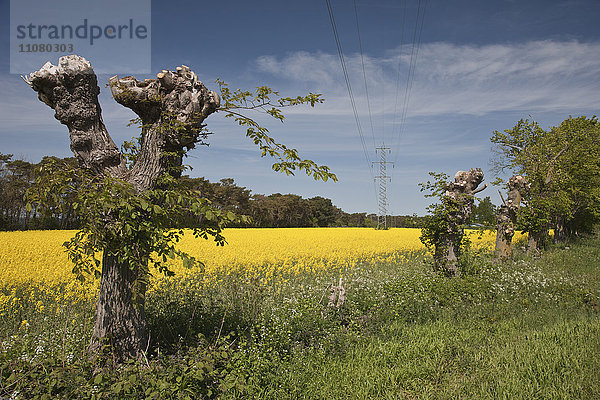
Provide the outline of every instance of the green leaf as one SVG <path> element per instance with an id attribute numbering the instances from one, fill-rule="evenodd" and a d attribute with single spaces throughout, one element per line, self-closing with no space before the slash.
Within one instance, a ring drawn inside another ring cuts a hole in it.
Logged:
<path id="1" fill-rule="evenodd" d="M 120 382 L 116 382 L 112 387 L 112 389 L 113 393 L 118 394 L 120 394 L 122 390 L 122 383 Z"/>
<path id="2" fill-rule="evenodd" d="M 210 221 L 214 220 L 215 216 L 215 215 L 212 210 L 207 210 L 205 214 L 206 219 Z"/>
<path id="3" fill-rule="evenodd" d="M 193 267 L 194 265 L 195 264 L 193 259 L 186 257 L 187 258 L 183 258 L 183 267 L 187 269 L 189 269 Z"/>

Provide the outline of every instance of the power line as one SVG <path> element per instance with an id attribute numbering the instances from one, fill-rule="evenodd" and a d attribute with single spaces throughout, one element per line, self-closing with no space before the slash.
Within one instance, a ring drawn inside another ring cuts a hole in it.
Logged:
<path id="1" fill-rule="evenodd" d="M 385 103 L 386 105 L 385 99 L 386 95 L 385 90 L 385 79 L 384 62 L 380 62 L 381 86 L 381 100 L 382 98 L 381 107 L 382 108 L 381 119 L 382 119 L 381 124 L 382 129 L 381 133 L 382 139 L 382 143 L 386 142 L 385 141 Z M 381 41 L 382 47 L 385 47 L 385 18 L 386 14 L 383 7 L 381 7 Z"/>
<path id="2" fill-rule="evenodd" d="M 424 22 L 425 15 L 427 4 L 427 0 L 424 0 L 423 9 L 421 14 L 421 0 L 419 0 L 415 22 L 415 27 L 413 33 L 413 37 L 410 62 L 407 77 L 404 100 L 402 113 L 397 135 L 396 146 L 399 146 L 399 142 L 403 132 L 404 133 L 409 101 L 414 81 L 414 75 L 418 54 L 420 47 Z M 396 162 L 400 152 L 396 152 L 396 156 L 395 160 Z M 421 16 L 420 27 L 419 26 L 419 15 Z"/>
<path id="3" fill-rule="evenodd" d="M 366 75 L 364 59 L 363 49 L 361 37 L 360 32 L 360 28 L 358 16 L 358 10 L 356 0 L 354 0 L 354 7 L 356 23 L 358 37 L 362 68 L 364 83 L 367 102 L 367 105 L 370 123 L 371 131 L 373 141 L 373 145 L 375 148 L 376 144 L 374 130 L 370 100 Z"/>
<path id="4" fill-rule="evenodd" d="M 332 7 L 331 6 L 330 0 L 326 0 L 330 20 L 333 32 L 342 69 L 353 111 L 364 154 L 368 165 L 371 165 L 367 150 L 365 141 L 356 106 L 351 86 L 343 53 L 336 26 Z M 370 169 L 371 174 L 372 176 L 372 172 Z"/>
<path id="5" fill-rule="evenodd" d="M 385 84 L 384 63 L 381 64 L 382 84 L 382 130 L 380 134 L 382 138 L 382 146 L 377 148 L 369 88 L 365 63 L 365 53 L 360 28 L 357 1 L 353 0 L 358 42 L 360 51 L 362 72 L 372 137 L 376 155 L 379 151 L 380 161 L 370 162 L 369 155 L 352 88 L 330 0 L 326 0 L 327 7 L 337 49 L 356 124 L 365 158 L 369 166 L 369 170 L 374 179 L 375 190 L 378 203 L 378 227 L 386 228 L 387 200 L 387 182 L 391 177 L 387 176 L 386 165 L 395 163 L 386 161 L 386 154 L 391 154 L 391 149 L 399 146 L 401 136 L 405 129 L 408 106 L 413 85 L 417 59 L 420 47 L 425 15 L 428 0 L 418 0 L 418 4 L 412 38 L 412 43 L 406 76 L 404 95 L 401 111 L 399 115 L 400 93 L 400 81 L 403 59 L 402 51 L 404 47 L 404 40 L 407 10 L 407 1 L 405 0 L 402 15 L 402 24 L 399 59 L 396 81 L 396 90 L 393 121 L 390 135 L 393 146 L 385 147 L 386 138 L 385 98 L 386 91 Z M 380 164 L 379 176 L 374 177 L 373 164 Z M 385 42 L 385 13 L 381 25 L 383 32 L 383 42 Z M 376 179 L 379 179 L 379 190 L 377 190 Z M 395 162 L 400 152 L 396 150 Z"/>
<path id="6" fill-rule="evenodd" d="M 394 137 L 393 132 L 394 132 L 397 120 L 399 99 L 400 87 L 400 80 L 402 68 L 402 51 L 404 44 L 404 30 L 406 22 L 406 11 L 407 5 L 405 0 L 402 15 L 401 34 L 400 39 L 399 52 L 397 73 L 396 80 L 396 91 L 394 111 L 394 115 L 392 129 L 392 138 Z"/>
<path id="7" fill-rule="evenodd" d="M 360 31 L 360 27 L 358 15 L 358 9 L 356 0 L 353 0 L 354 6 L 358 41 L 361 57 L 361 62 L 367 105 L 368 112 L 372 138 L 373 142 L 373 147 L 376 147 L 375 133 L 372 115 L 371 104 L 369 93 L 367 80 L 366 75 L 366 70 L 364 60 L 364 55 L 361 36 Z M 373 171 L 370 171 L 373 178 L 373 193 L 376 197 L 377 202 L 377 187 L 375 178 L 373 175 Z M 369 167 L 372 168 L 373 164 L 369 164 Z"/>

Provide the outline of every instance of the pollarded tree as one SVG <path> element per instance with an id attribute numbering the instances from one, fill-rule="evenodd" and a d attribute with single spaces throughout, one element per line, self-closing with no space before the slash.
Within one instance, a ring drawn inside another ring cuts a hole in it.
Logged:
<path id="1" fill-rule="evenodd" d="M 496 146 L 496 151 L 500 156 L 495 162 L 497 171 L 508 170 L 523 176 L 527 179 L 529 187 L 523 198 L 526 207 L 520 210 L 519 219 L 519 224 L 524 231 L 528 232 L 529 242 L 528 247 L 530 251 L 536 251 L 543 247 L 547 240 L 549 231 L 553 216 L 564 211 L 559 209 L 566 203 L 566 199 L 557 184 L 556 179 L 552 179 L 551 167 L 565 150 L 556 150 L 547 145 L 547 139 L 546 132 L 535 121 L 521 120 L 512 128 L 501 132 L 495 131 L 490 139 Z"/>
<path id="2" fill-rule="evenodd" d="M 510 256 L 512 252 L 511 247 L 512 239 L 515 232 L 515 226 L 520 208 L 521 200 L 528 187 L 527 181 L 523 176 L 515 175 L 510 178 L 508 184 L 508 194 L 506 199 L 501 195 L 503 203 L 498 209 L 496 216 L 496 229 L 497 233 L 496 237 L 495 252 L 497 256 L 505 258 Z"/>
<path id="3" fill-rule="evenodd" d="M 82 222 L 82 229 L 66 245 L 77 276 L 83 279 L 87 274 L 101 275 L 91 350 L 96 351 L 108 344 L 117 360 L 139 356 L 149 342 L 144 311 L 145 293 L 152 264 L 165 274 L 172 274 L 165 261 L 170 258 L 182 258 L 185 265 L 199 264 L 197 260 L 175 247 L 184 231 L 171 229 L 174 220 L 184 212 L 203 217 L 203 225 L 194 229 L 194 236 L 205 238 L 212 236 L 220 246 L 226 241 L 221 234 L 224 224 L 241 221 L 242 217 L 215 208 L 196 192 L 179 185 L 177 180 L 183 169 L 182 160 L 186 153 L 207 138 L 204 121 L 211 114 L 220 111 L 246 129 L 246 135 L 261 149 L 261 156 L 269 155 L 277 159 L 272 169 L 290 174 L 300 169 L 317 179 L 337 179 L 327 167 L 299 157 L 297 151 L 277 142 L 269 136 L 268 130 L 243 113 L 252 110 L 262 111 L 283 122 L 282 108 L 302 104 L 314 105 L 323 101 L 317 94 L 285 99 L 268 87 L 258 87 L 255 92 L 238 90 L 232 91 L 220 80 L 221 96 L 207 88 L 188 67 L 182 66 L 173 71 L 162 70 L 155 79 L 138 80 L 132 77 L 111 77 L 109 84 L 114 100 L 137 113 L 142 129 L 136 145 L 128 144 L 132 151 L 125 155 L 113 142 L 102 120 L 97 79 L 90 63 L 79 55 L 61 57 L 57 66 L 47 63 L 39 70 L 24 78 L 42 101 L 55 110 L 55 117 L 69 129 L 71 149 L 79 161 L 79 167 L 58 171 L 59 167 L 48 165 L 30 194 L 31 203 L 37 207 L 51 206 L 53 199 L 59 201 L 61 196 L 75 196 L 72 205 Z M 96 255 L 102 251 L 101 267 Z M 60 188 L 59 195 L 50 195 Z"/>
<path id="4" fill-rule="evenodd" d="M 428 209 L 431 215 L 426 218 L 420 239 L 434 254 L 434 269 L 441 271 L 448 276 L 453 276 L 460 273 L 459 262 L 467 242 L 464 229 L 471 215 L 476 194 L 485 189 L 487 185 L 479 187 L 483 180 L 483 171 L 479 168 L 473 168 L 468 171 L 459 171 L 455 174 L 454 181 L 447 182 L 449 177 L 443 173 L 429 173 L 435 180 L 420 184 L 422 191 L 426 190 L 430 192 L 426 197 L 439 197 L 440 203 L 430 205 Z"/>

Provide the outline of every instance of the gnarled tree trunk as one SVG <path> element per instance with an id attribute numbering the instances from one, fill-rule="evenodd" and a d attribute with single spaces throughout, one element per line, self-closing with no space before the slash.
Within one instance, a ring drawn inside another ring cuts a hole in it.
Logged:
<path id="1" fill-rule="evenodd" d="M 144 305 L 140 298 L 145 295 L 146 287 L 140 283 L 138 271 L 131 269 L 129 265 L 119 262 L 117 256 L 109 255 L 109 251 L 105 249 L 102 260 L 102 276 L 99 295 L 97 302 L 92 344 L 90 350 L 95 353 L 101 350 L 102 345 L 110 345 L 110 349 L 115 349 L 118 361 L 123 355 L 132 356 L 137 356 L 140 351 L 146 349 L 149 340 L 145 315 Z M 134 298 L 137 294 L 138 298 Z"/>
<path id="2" fill-rule="evenodd" d="M 70 131 L 71 147 L 81 166 L 98 175 L 109 176 L 122 179 L 130 183 L 139 193 L 155 188 L 155 179 L 165 173 L 179 175 L 182 155 L 203 137 L 203 120 L 219 108 L 219 98 L 217 94 L 207 89 L 187 66 L 178 67 L 176 71 L 161 71 L 156 78 L 139 81 L 132 77 L 112 77 L 109 82 L 114 99 L 121 104 L 132 109 L 143 122 L 140 151 L 134 165 L 129 170 L 122 155 L 108 133 L 103 123 L 98 99 L 99 89 L 96 76 L 90 63 L 81 56 L 72 55 L 60 58 L 57 66 L 47 63 L 39 70 L 24 78 L 42 101 L 55 110 L 55 117 Z M 129 266 L 118 261 L 119 249 L 104 249 L 101 281 L 91 349 L 96 351 L 105 341 L 112 346 L 117 361 L 138 356 L 146 348 L 148 339 L 143 300 L 146 288 L 140 282 L 139 272 Z M 110 217 L 106 217 L 104 223 L 107 227 L 111 222 Z"/>
<path id="3" fill-rule="evenodd" d="M 495 252 L 497 256 L 503 258 L 510 257 L 511 253 L 511 243 L 515 232 L 514 227 L 521 201 L 522 195 L 527 186 L 527 181 L 523 176 L 517 175 L 511 177 L 508 183 L 509 189 L 507 199 L 500 207 L 496 216 L 496 223 L 497 235 L 496 239 Z"/>
<path id="4" fill-rule="evenodd" d="M 467 222 L 471 215 L 474 202 L 474 195 L 487 187 L 487 184 L 480 188 L 477 187 L 483 182 L 483 171 L 479 168 L 473 168 L 468 171 L 459 171 L 455 174 L 454 181 L 448 184 L 443 201 L 447 211 L 445 224 L 446 230 L 439 235 L 439 241 L 435 245 L 434 261 L 436 269 L 442 270 L 448 276 L 453 276 L 459 274 L 458 261 L 461 254 L 461 245 L 464 235 L 464 231 L 463 227 Z"/>

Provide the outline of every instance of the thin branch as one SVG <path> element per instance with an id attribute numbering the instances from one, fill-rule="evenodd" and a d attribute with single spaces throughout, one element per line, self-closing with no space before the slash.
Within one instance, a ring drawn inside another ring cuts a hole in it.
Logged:
<path id="1" fill-rule="evenodd" d="M 264 133 L 263 132 L 264 137 L 264 141 L 269 149 L 279 149 L 283 150 L 287 149 L 283 144 L 278 143 L 272 138 Z M 240 118 L 249 122 L 249 124 L 255 128 L 260 128 L 260 126 L 255 120 L 240 113 L 235 112 L 230 110 L 223 110 L 232 115 Z M 216 112 L 221 111 L 220 109 Z"/>
<path id="2" fill-rule="evenodd" d="M 245 103 L 249 103 L 251 105 L 249 106 L 244 106 L 236 105 L 231 109 L 238 109 L 253 110 L 269 106 L 270 107 L 290 107 L 294 105 L 295 104 L 275 104 L 271 102 L 264 102 L 257 104 L 251 101 L 245 101 Z M 230 110 L 230 108 L 221 107 L 220 110 Z"/>
<path id="3" fill-rule="evenodd" d="M 482 191 L 488 187 L 487 183 L 485 183 L 484 186 L 478 189 L 474 190 L 472 194 L 474 195 Z"/>
<path id="4" fill-rule="evenodd" d="M 519 146 L 513 145 L 508 143 L 500 142 L 501 143 L 497 143 L 502 146 L 506 146 L 520 151 L 524 151 L 524 148 Z"/>
<path id="5" fill-rule="evenodd" d="M 31 87 L 32 87 L 32 82 L 30 80 L 28 75 L 22 76 L 24 75 L 20 75 L 20 76 L 23 80 L 24 81 Z"/>
<path id="6" fill-rule="evenodd" d="M 225 108 L 223 107 L 218 110 L 221 110 L 228 111 L 232 109 L 254 110 L 260 109 L 265 107 L 268 106 L 273 107 L 277 107 L 278 105 L 277 106 L 269 102 L 270 103 L 253 104 L 253 102 L 251 106 L 238 106 L 240 105 L 230 108 Z"/>
<path id="7" fill-rule="evenodd" d="M 240 113 L 235 112 L 230 109 L 223 109 L 221 108 L 216 111 L 217 112 L 222 112 L 220 111 L 226 112 L 238 117 L 242 118 L 242 119 L 250 121 L 254 126 L 258 127 L 259 125 L 255 120 Z M 236 109 L 241 108 L 243 109 L 243 107 L 236 107 Z"/>
<path id="8" fill-rule="evenodd" d="M 508 206 L 500 190 L 498 190 L 500 197 L 502 201 L 505 206 Z"/>
<path id="9" fill-rule="evenodd" d="M 319 304 L 321 304 L 322 301 L 328 291 L 330 291 L 330 289 L 333 285 L 334 284 L 329 284 L 327 288 L 326 287 L 325 291 L 321 297 L 318 303 Z"/>
<path id="10" fill-rule="evenodd" d="M 150 342 L 150 338 L 151 330 L 148 335 L 148 340 L 147 345 L 145 351 L 143 351 L 141 352 L 143 356 L 145 361 L 148 368 L 150 368 L 149 362 L 147 357 L 146 355 L 148 352 Z"/>
<path id="11" fill-rule="evenodd" d="M 217 346 L 218 343 L 220 338 L 226 315 L 226 311 L 225 310 L 221 323 L 220 328 L 218 334 L 218 335 L 215 342 L 215 346 Z"/>

